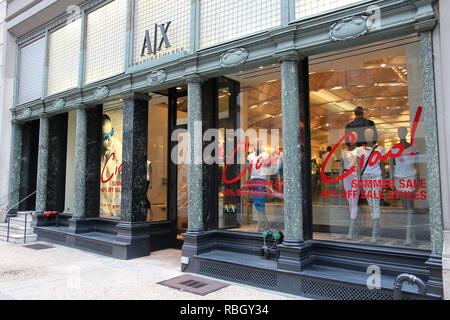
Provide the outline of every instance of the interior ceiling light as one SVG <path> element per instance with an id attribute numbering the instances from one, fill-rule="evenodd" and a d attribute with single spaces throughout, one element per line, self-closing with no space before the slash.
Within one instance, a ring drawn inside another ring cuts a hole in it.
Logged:
<path id="1" fill-rule="evenodd" d="M 389 82 L 387 83 L 377 83 L 374 85 L 381 87 L 387 87 L 389 86 L 394 87 L 403 86 L 407 86 L 407 83 L 401 82 Z"/>
<path id="2" fill-rule="evenodd" d="M 332 103 L 337 107 L 341 109 L 342 110 L 336 110 L 336 112 L 339 111 L 354 111 L 356 107 L 356 105 L 350 102 L 346 101 L 341 101 L 344 100 L 340 97 L 328 91 L 324 90 L 320 90 L 319 92 L 311 92 L 311 95 L 315 98 L 317 98 L 325 102 Z M 340 101 L 341 102 L 336 102 L 336 101 Z"/>
<path id="3" fill-rule="evenodd" d="M 388 66 L 384 63 L 380 65 L 381 68 L 385 68 Z"/>

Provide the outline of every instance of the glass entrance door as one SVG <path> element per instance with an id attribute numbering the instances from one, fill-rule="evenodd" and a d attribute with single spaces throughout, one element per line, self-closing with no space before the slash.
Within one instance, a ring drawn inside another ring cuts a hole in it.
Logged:
<path id="1" fill-rule="evenodd" d="M 187 171 L 188 169 L 186 161 L 186 155 L 187 133 L 181 128 L 180 132 L 175 135 L 178 144 L 177 167 L 176 171 L 177 175 L 176 193 L 173 194 L 176 198 L 176 226 L 177 240 L 182 242 L 183 238 L 183 234 L 187 231 L 188 225 L 188 192 Z"/>
<path id="2" fill-rule="evenodd" d="M 176 247 L 181 247 L 183 239 L 183 234 L 188 230 L 188 202 L 187 165 L 187 122 L 188 118 L 187 107 L 187 92 L 185 87 L 180 87 L 169 90 L 170 118 L 170 128 L 169 133 L 170 148 L 169 152 L 170 170 L 170 213 L 171 219 L 174 223 L 174 232 L 176 236 Z"/>

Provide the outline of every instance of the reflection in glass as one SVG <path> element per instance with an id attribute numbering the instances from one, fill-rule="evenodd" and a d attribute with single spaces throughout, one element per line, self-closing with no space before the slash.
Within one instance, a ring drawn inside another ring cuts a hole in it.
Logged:
<path id="1" fill-rule="evenodd" d="M 122 135 L 123 111 L 120 101 L 114 101 L 109 103 L 105 103 L 103 108 L 104 112 L 102 120 L 102 129 L 101 138 L 102 142 L 100 178 L 100 217 L 112 219 L 120 219 L 121 211 L 122 166 Z"/>
<path id="2" fill-rule="evenodd" d="M 425 136 L 422 109 L 422 96 L 419 46 L 414 36 L 393 42 L 341 53 L 333 56 L 327 55 L 310 58 L 310 86 L 312 189 L 314 228 L 314 238 L 319 239 L 356 242 L 398 247 L 405 246 L 422 249 L 430 249 L 429 218 L 429 209 L 427 201 L 427 184 Z"/>
<path id="3" fill-rule="evenodd" d="M 270 66 L 236 74 L 228 77 L 240 83 L 241 90 L 238 99 L 237 123 L 241 133 L 234 130 L 233 110 L 229 108 L 232 96 L 227 89 L 220 89 L 219 94 L 219 152 L 219 228 L 248 232 L 261 232 L 267 229 L 273 229 L 284 230 L 284 215 L 283 182 L 281 135 L 281 84 L 279 80 L 279 66 Z"/>
<path id="4" fill-rule="evenodd" d="M 168 154 L 168 106 L 167 97 L 154 95 L 149 102 L 148 121 L 148 149 L 147 174 L 148 190 L 147 194 L 148 202 L 148 208 L 147 221 L 151 222 L 167 220 L 167 194 Z"/>

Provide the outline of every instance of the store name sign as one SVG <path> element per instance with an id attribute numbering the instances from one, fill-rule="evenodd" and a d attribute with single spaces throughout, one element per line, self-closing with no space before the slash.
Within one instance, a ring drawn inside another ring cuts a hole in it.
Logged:
<path id="1" fill-rule="evenodd" d="M 148 30 L 145 31 L 144 39 L 141 54 L 141 56 L 145 56 L 147 54 L 157 54 L 157 52 L 162 50 L 163 48 L 167 49 L 171 47 L 168 35 L 168 31 L 170 26 L 172 22 L 170 21 L 163 24 L 155 24 L 153 32 L 153 40 L 150 35 L 150 31 Z"/>

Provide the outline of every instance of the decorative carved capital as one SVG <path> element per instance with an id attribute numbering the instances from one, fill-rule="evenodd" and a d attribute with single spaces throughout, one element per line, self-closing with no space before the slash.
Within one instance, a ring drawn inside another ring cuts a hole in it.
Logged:
<path id="1" fill-rule="evenodd" d="M 293 62 L 299 62 L 302 58 L 298 52 L 293 50 L 292 50 L 290 51 L 289 51 L 277 53 L 274 55 L 277 59 L 279 63 L 286 62 L 284 61 Z"/>
<path id="2" fill-rule="evenodd" d="M 206 79 L 202 77 L 197 74 L 193 74 L 183 77 L 186 79 L 186 83 L 189 84 L 203 84 Z"/>

